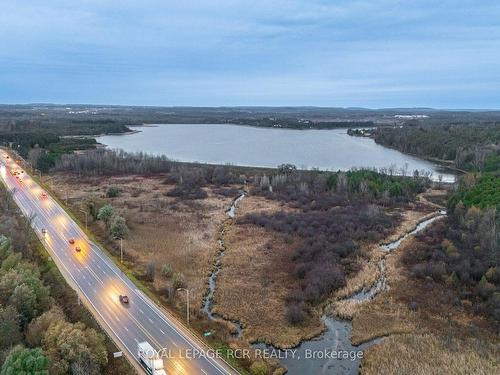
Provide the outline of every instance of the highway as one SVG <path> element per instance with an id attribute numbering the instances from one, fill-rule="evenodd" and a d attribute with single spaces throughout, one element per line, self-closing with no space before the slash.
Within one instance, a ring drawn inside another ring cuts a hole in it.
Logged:
<path id="1" fill-rule="evenodd" d="M 90 310 L 120 348 L 137 361 L 137 343 L 147 341 L 157 350 L 164 349 L 163 354 L 171 357 L 164 360 L 166 374 L 209 374 L 220 375 L 237 374 L 237 372 L 215 356 L 204 344 L 173 317 L 161 309 L 136 287 L 102 250 L 88 238 L 84 232 L 54 199 L 42 189 L 38 183 L 19 167 L 5 151 L 0 150 L 0 175 L 3 182 L 11 192 L 16 203 L 26 217 L 31 218 L 31 225 L 65 278 L 85 302 L 91 306 Z M 122 304 L 119 300 L 120 294 L 129 296 L 129 304 Z M 75 244 L 70 244 L 69 239 L 74 239 Z M 19 175 L 14 175 L 12 171 L 19 171 Z M 81 251 L 76 251 L 77 246 Z"/>

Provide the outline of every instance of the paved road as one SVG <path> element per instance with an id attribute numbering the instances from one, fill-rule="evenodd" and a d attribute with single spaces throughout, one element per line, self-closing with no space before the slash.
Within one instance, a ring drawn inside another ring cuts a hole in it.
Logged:
<path id="1" fill-rule="evenodd" d="M 233 369 L 217 358 L 196 338 L 173 318 L 164 313 L 146 296 L 137 288 L 103 252 L 99 247 L 92 242 L 56 201 L 49 196 L 43 197 L 44 190 L 26 173 L 21 173 L 18 178 L 12 174 L 13 170 L 22 170 L 4 151 L 0 149 L 0 177 L 11 192 L 16 202 L 25 215 L 32 218 L 32 226 L 68 282 L 79 290 L 79 294 L 91 304 L 99 321 L 104 322 L 105 328 L 111 332 L 120 347 L 127 351 L 135 359 L 137 355 L 137 342 L 147 341 L 157 350 L 165 348 L 164 355 L 168 354 L 172 357 L 164 361 L 167 374 L 213 374 L 217 375 L 238 374 Z M 129 295 L 130 301 L 127 307 L 119 302 L 119 294 Z M 75 244 L 71 245 L 68 239 L 75 239 Z M 74 250 L 78 245 L 80 252 Z M 42 234 L 42 229 L 46 230 L 46 234 Z"/>

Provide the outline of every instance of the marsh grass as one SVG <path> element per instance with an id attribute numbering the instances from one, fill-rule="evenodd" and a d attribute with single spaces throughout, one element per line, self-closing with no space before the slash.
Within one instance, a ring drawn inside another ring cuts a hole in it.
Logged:
<path id="1" fill-rule="evenodd" d="M 442 337 L 428 333 L 423 335 L 415 334 L 405 334 L 386 338 L 383 342 L 368 349 L 360 372 L 365 375 L 376 375 L 380 374 L 389 375 L 403 375 L 407 374 L 416 375 L 440 375 L 444 374 L 451 375 L 485 375 L 498 374 L 500 370 L 498 362 L 499 355 L 498 346 L 473 338 L 457 338 Z"/>

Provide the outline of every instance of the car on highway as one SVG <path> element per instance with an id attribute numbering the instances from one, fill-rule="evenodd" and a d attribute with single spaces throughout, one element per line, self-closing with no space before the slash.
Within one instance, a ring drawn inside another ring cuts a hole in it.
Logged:
<path id="1" fill-rule="evenodd" d="M 47 193 L 43 192 L 41 195 L 42 200 L 43 199 L 46 199 L 48 197 Z"/>
<path id="2" fill-rule="evenodd" d="M 48 231 L 44 228 L 42 228 L 41 231 L 42 234 L 46 234 L 47 232 Z"/>
<path id="3" fill-rule="evenodd" d="M 68 240 L 70 244 L 75 244 L 75 240 L 72 238 L 71 238 Z"/>
<path id="4" fill-rule="evenodd" d="M 77 252 L 81 252 L 81 247 L 77 246 L 75 248 L 76 253 Z"/>
<path id="5" fill-rule="evenodd" d="M 120 302 L 124 304 L 128 304 L 129 302 L 129 297 L 126 295 L 119 295 L 119 298 Z"/>

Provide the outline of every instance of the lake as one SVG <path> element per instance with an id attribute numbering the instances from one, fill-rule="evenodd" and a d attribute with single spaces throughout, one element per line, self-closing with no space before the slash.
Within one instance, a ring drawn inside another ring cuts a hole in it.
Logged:
<path id="1" fill-rule="evenodd" d="M 372 139 L 364 137 L 352 137 L 347 134 L 347 129 L 317 130 L 300 130 L 269 128 L 261 128 L 227 124 L 164 124 L 133 127 L 139 131 L 132 134 L 108 135 L 97 137 L 97 141 L 113 149 L 122 149 L 128 152 L 143 152 L 159 155 L 164 155 L 173 160 L 189 162 L 200 162 L 214 164 L 229 164 L 246 166 L 275 167 L 284 163 L 293 164 L 303 169 L 317 168 L 323 170 L 345 170 L 362 167 L 373 168 L 384 168 L 395 167 L 399 172 L 406 166 L 410 174 L 415 170 L 432 172 L 435 180 L 442 174 L 443 181 L 454 182 L 455 176 L 432 163 L 377 144 Z"/>

